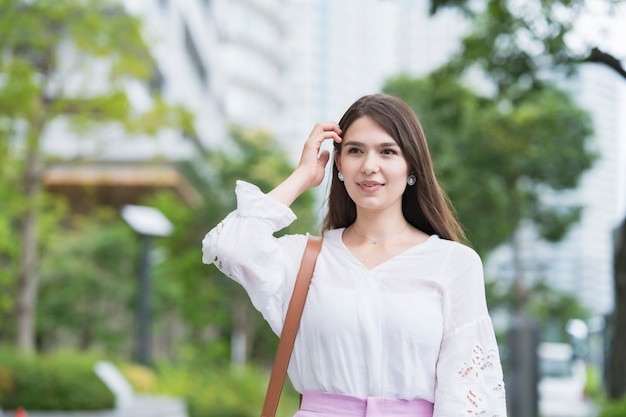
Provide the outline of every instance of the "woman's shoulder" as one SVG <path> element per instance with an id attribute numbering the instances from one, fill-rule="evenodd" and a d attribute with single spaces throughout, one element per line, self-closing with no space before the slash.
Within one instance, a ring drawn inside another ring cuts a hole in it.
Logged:
<path id="1" fill-rule="evenodd" d="M 336 228 L 322 231 L 321 235 L 323 248 L 326 248 L 336 254 L 338 250 L 343 249 L 343 242 L 342 238 L 345 228 Z"/>
<path id="2" fill-rule="evenodd" d="M 431 235 L 425 243 L 428 243 L 434 250 L 442 253 L 447 258 L 451 260 L 458 260 L 462 262 L 481 262 L 480 256 L 475 249 L 463 243 L 441 238 L 437 235 Z"/>
<path id="3" fill-rule="evenodd" d="M 322 234 L 323 239 L 327 240 L 329 242 L 336 242 L 336 241 L 341 239 L 342 234 L 345 229 L 346 228 L 337 228 L 333 229 L 325 230 Z"/>
<path id="4" fill-rule="evenodd" d="M 472 276 L 476 279 L 483 280 L 483 267 L 481 258 L 477 251 L 471 247 L 463 243 L 440 238 L 434 234 L 429 240 L 434 251 L 437 255 L 433 257 L 439 260 L 444 275 L 448 277 L 450 284 L 455 285 L 455 281 L 460 278 L 465 279 Z"/>

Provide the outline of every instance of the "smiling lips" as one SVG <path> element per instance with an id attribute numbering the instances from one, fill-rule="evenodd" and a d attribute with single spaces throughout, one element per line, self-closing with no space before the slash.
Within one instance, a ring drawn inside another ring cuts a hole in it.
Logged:
<path id="1" fill-rule="evenodd" d="M 384 184 L 372 181 L 363 181 L 358 183 L 360 189 L 366 192 L 371 193 L 376 191 L 380 189 Z"/>

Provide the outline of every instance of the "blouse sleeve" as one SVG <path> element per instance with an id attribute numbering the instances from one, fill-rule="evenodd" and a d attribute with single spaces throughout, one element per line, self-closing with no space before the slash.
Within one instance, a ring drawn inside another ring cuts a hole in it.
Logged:
<path id="1" fill-rule="evenodd" d="M 484 282 L 482 264 L 477 254 L 469 248 L 465 248 L 460 255 L 450 262 L 454 271 L 453 278 L 449 284 L 444 310 L 444 333 L 437 365 L 435 393 L 434 417 L 478 416 L 493 417 L 506 417 L 506 403 L 502 370 L 498 348 L 492 323 L 488 313 L 484 289 Z"/>
<path id="2" fill-rule="evenodd" d="M 239 180 L 236 187 L 237 208 L 209 232 L 205 236 L 202 242 L 202 262 L 208 264 L 213 263 L 226 275 L 243 286 L 256 309 L 260 311 L 276 335 L 281 333 L 285 313 L 293 288 L 298 268 L 305 248 L 307 235 L 288 235 L 278 238 L 274 237 L 273 233 L 289 225 L 296 217 L 291 209 L 263 193 L 254 185 Z"/>

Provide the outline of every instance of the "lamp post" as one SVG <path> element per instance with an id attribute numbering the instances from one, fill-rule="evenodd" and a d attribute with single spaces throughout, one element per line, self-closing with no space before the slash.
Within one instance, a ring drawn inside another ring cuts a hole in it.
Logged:
<path id="1" fill-rule="evenodd" d="M 173 229 L 173 224 L 157 209 L 152 207 L 135 205 L 125 205 L 121 211 L 121 216 L 132 229 L 140 236 L 141 246 L 139 277 L 137 321 L 138 326 L 137 337 L 137 361 L 144 365 L 151 365 L 151 334 L 150 330 L 151 314 L 150 302 L 151 296 L 151 262 L 150 255 L 153 237 L 160 237 L 169 236 Z"/>

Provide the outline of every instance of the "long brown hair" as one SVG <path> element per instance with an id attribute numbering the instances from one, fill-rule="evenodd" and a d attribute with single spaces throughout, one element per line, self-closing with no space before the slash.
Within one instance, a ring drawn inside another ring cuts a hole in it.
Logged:
<path id="1" fill-rule="evenodd" d="M 435 175 L 425 135 L 417 116 L 407 104 L 395 97 L 383 94 L 375 94 L 362 97 L 350 106 L 339 122 L 343 137 L 355 120 L 367 116 L 373 119 L 393 137 L 400 147 L 409 168 L 409 172 L 417 178 L 416 185 L 407 187 L 402 197 L 402 209 L 404 217 L 411 225 L 428 234 L 436 234 L 445 239 L 456 241 L 465 241 L 465 234 L 452 212 L 449 200 L 441 189 Z M 328 202 L 328 211 L 322 223 L 322 231 L 350 226 L 356 220 L 356 207 L 354 202 L 349 196 L 344 185 L 337 177 L 338 167 L 333 163 L 331 184 Z M 334 153 L 341 154 L 341 144 L 334 143 Z"/>

